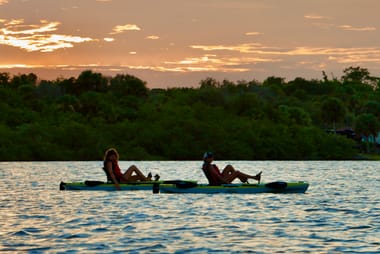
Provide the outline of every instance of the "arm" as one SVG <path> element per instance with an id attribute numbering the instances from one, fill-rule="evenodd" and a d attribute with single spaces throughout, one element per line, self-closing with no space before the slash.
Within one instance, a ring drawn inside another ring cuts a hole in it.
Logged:
<path id="1" fill-rule="evenodd" d="M 120 186 L 113 172 L 112 167 L 112 161 L 111 163 L 110 161 L 106 163 L 106 169 L 111 178 L 113 183 L 114 183 L 116 189 L 120 190 Z"/>

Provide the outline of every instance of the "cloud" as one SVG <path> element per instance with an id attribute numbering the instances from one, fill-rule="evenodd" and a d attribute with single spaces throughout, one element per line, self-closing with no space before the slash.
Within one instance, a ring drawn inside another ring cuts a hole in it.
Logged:
<path id="1" fill-rule="evenodd" d="M 194 49 L 200 49 L 204 51 L 234 51 L 242 53 L 258 53 L 258 54 L 274 52 L 272 53 L 276 55 L 276 51 L 273 51 L 279 48 L 273 48 L 265 46 L 259 43 L 242 43 L 244 44 L 228 45 L 191 45 L 190 47 Z"/>
<path id="2" fill-rule="evenodd" d="M 159 39 L 160 37 L 159 36 L 151 35 L 152 36 L 147 36 L 146 39 L 155 40 Z"/>
<path id="3" fill-rule="evenodd" d="M 244 56 L 240 57 L 232 56 L 223 56 L 211 54 L 207 54 L 199 57 L 189 57 L 182 60 L 176 61 L 168 61 L 164 62 L 165 66 L 160 68 L 167 70 L 165 71 L 188 72 L 212 71 L 227 72 L 246 72 L 251 70 L 251 66 L 261 62 L 280 62 L 281 59 L 267 57 L 251 56 Z"/>
<path id="4" fill-rule="evenodd" d="M 5 65 L 0 65 L 0 69 L 5 69 L 22 68 L 38 68 L 47 67 L 44 65 L 36 65 L 20 64 L 3 64 Z"/>
<path id="5" fill-rule="evenodd" d="M 341 25 L 337 27 L 343 30 L 352 31 L 360 31 L 358 32 L 367 31 L 376 31 L 376 28 L 374 27 L 356 27 L 349 25 Z"/>
<path id="6" fill-rule="evenodd" d="M 305 20 L 306 19 L 315 20 L 332 19 L 329 17 L 319 15 L 315 15 L 312 14 L 308 15 L 304 15 Z"/>
<path id="7" fill-rule="evenodd" d="M 92 38 L 76 36 L 70 35 L 54 34 L 50 33 L 57 30 L 60 23 L 58 22 L 49 22 L 41 19 L 40 24 L 26 25 L 24 24 L 24 20 L 20 19 L 18 20 L 4 21 L 4 28 L 0 29 L 0 44 L 21 48 L 29 52 L 37 51 L 44 52 L 52 52 L 58 49 L 65 48 L 70 48 L 74 46 L 74 43 L 81 43 L 94 40 Z"/>
<path id="8" fill-rule="evenodd" d="M 246 32 L 245 35 L 250 36 L 262 35 L 262 33 L 258 32 Z"/>
<path id="9" fill-rule="evenodd" d="M 128 69 L 133 70 L 147 70 L 161 72 L 185 73 L 208 72 L 239 73 L 256 71 L 262 69 L 263 64 L 270 64 L 273 68 L 281 63 L 281 69 L 288 69 L 307 68 L 315 71 L 322 70 L 331 64 L 336 63 L 343 65 L 349 65 L 364 63 L 371 63 L 375 64 L 380 62 L 380 47 L 360 47 L 356 48 L 332 47 L 315 47 L 301 46 L 289 48 L 282 47 L 276 47 L 255 43 L 246 43 L 248 44 L 214 45 L 194 45 L 190 47 L 196 51 L 192 53 L 199 56 L 191 56 L 180 59 L 168 61 L 163 60 L 159 63 L 143 65 L 131 62 L 127 65 L 114 66 L 86 65 L 75 65 L 56 67 L 57 69 L 73 70 L 87 67 L 100 68 L 111 71 Z M 76 37 L 67 38 L 63 36 L 51 36 L 50 41 L 65 41 L 74 43 Z M 137 51 L 129 51 L 128 55 L 137 55 Z M 54 68 L 53 65 L 47 68 Z M 22 67 L 27 68 L 24 66 L 17 66 Z"/>
<path id="10" fill-rule="evenodd" d="M 42 23 L 39 25 L 28 25 L 30 26 L 23 25 L 24 21 L 25 20 L 19 19 L 21 20 L 11 20 L 8 24 L 12 30 L 10 30 L 6 28 L 1 29 L 3 35 L 22 35 L 22 34 L 26 35 L 30 35 L 39 33 L 43 33 L 55 31 L 57 30 L 57 27 L 61 24 L 58 22 L 50 22 L 43 20 L 39 21 Z"/>
<path id="11" fill-rule="evenodd" d="M 229 72 L 242 71 L 245 69 L 251 69 L 253 65 L 260 63 L 268 63 L 283 62 L 294 63 L 306 66 L 310 66 L 310 68 L 315 69 L 322 66 L 326 66 L 325 62 L 333 63 L 346 64 L 375 63 L 380 63 L 380 47 L 349 47 L 345 48 L 341 47 L 315 47 L 301 46 L 290 48 L 269 47 L 256 43 L 247 44 L 225 45 L 196 45 L 190 46 L 194 49 L 210 52 L 215 52 L 215 54 L 207 54 L 208 57 L 194 58 L 187 58 L 181 61 L 175 62 L 170 62 L 170 64 L 185 65 L 206 65 L 211 66 L 220 71 L 231 71 Z M 240 55 L 229 56 L 237 51 Z M 237 68 L 238 65 L 242 68 Z"/>
<path id="12" fill-rule="evenodd" d="M 357 27 L 350 25 L 339 25 L 320 22 L 312 22 L 313 25 L 323 29 L 333 28 L 337 28 L 341 30 L 350 31 L 364 32 L 369 31 L 376 31 L 376 27 L 371 26 Z M 304 15 L 304 18 L 310 20 L 323 20 L 330 19 L 332 18 L 318 15 Z"/>
<path id="13" fill-rule="evenodd" d="M 142 30 L 136 25 L 134 24 L 126 24 L 124 25 L 119 25 L 115 26 L 112 30 L 114 31 L 109 34 L 118 34 L 122 33 L 126 31 L 138 31 Z"/>
<path id="14" fill-rule="evenodd" d="M 380 54 L 380 48 L 372 47 L 365 48 L 365 47 L 354 48 L 318 47 L 312 47 L 302 46 L 291 48 L 287 48 L 273 47 L 267 46 L 257 43 L 245 43 L 247 44 L 225 45 L 196 45 L 190 46 L 195 49 L 200 49 L 204 51 L 218 51 L 222 50 L 235 51 L 246 54 L 271 55 L 285 55 L 289 56 L 312 55 L 341 55 L 364 54 Z"/>

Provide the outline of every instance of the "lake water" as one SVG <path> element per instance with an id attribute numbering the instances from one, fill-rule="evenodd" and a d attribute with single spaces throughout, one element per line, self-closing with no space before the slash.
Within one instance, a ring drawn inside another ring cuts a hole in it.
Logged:
<path id="1" fill-rule="evenodd" d="M 122 192 L 82 191 L 58 191 L 59 181 L 106 180 L 101 168 L 103 162 L 0 162 L 0 201 L 0 252 L 59 253 L 270 253 L 380 253 L 380 162 L 357 161 L 215 161 L 221 167 L 231 162 L 237 169 L 253 174 L 263 170 L 262 182 L 278 181 L 308 181 L 310 186 L 306 194 L 153 194 L 149 191 Z M 175 179 L 197 180 L 206 183 L 200 168 L 201 162 L 131 162 L 123 161 L 119 163 L 124 170 L 130 164 L 135 164 L 144 172 L 159 173 L 164 180 Z"/>

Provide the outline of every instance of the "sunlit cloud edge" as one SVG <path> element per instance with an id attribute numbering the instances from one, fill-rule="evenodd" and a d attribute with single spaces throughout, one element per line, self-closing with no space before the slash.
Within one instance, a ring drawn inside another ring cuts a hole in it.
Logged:
<path id="1" fill-rule="evenodd" d="M 139 31 L 142 29 L 135 24 L 126 24 L 124 25 L 117 25 L 113 28 L 111 33 L 109 34 L 114 35 L 119 34 L 128 31 Z"/>
<path id="2" fill-rule="evenodd" d="M 23 19 L 14 19 L 10 20 L 0 20 L 4 25 L 4 27 L 0 29 L 0 45 L 6 45 L 22 49 L 28 52 L 32 52 L 37 51 L 45 53 L 52 52 L 64 48 L 70 48 L 74 47 L 74 43 L 80 43 L 94 41 L 94 39 L 86 37 L 58 34 L 53 34 L 50 32 L 55 32 L 60 24 L 60 22 L 50 22 L 46 20 L 40 20 L 40 24 L 31 24 L 25 25 Z"/>

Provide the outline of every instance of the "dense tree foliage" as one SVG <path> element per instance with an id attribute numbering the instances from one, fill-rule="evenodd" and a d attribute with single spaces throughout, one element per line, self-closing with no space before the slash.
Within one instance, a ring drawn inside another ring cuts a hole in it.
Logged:
<path id="1" fill-rule="evenodd" d="M 323 80 L 307 80 L 300 78 L 287 82 L 282 77 L 269 77 L 262 83 L 255 80 L 232 82 L 227 80 L 219 81 L 209 77 L 199 82 L 199 88 L 148 89 L 145 82 L 136 77 L 126 74 L 107 77 L 89 70 L 83 72 L 76 78 L 39 81 L 34 73 L 11 76 L 7 73 L 0 73 L 0 160 L 100 160 L 106 147 L 117 147 L 123 160 L 198 160 L 206 149 L 214 151 L 219 159 L 267 160 L 353 159 L 360 151 L 360 140 L 368 140 L 380 131 L 380 103 L 379 78 L 371 77 L 367 69 L 356 67 L 344 69 L 344 76 L 340 79 L 329 80 L 325 74 Z M 333 133 L 330 129 L 354 129 L 357 133 L 357 140 Z M 375 146 L 362 146 L 368 152 L 374 151 Z"/>

